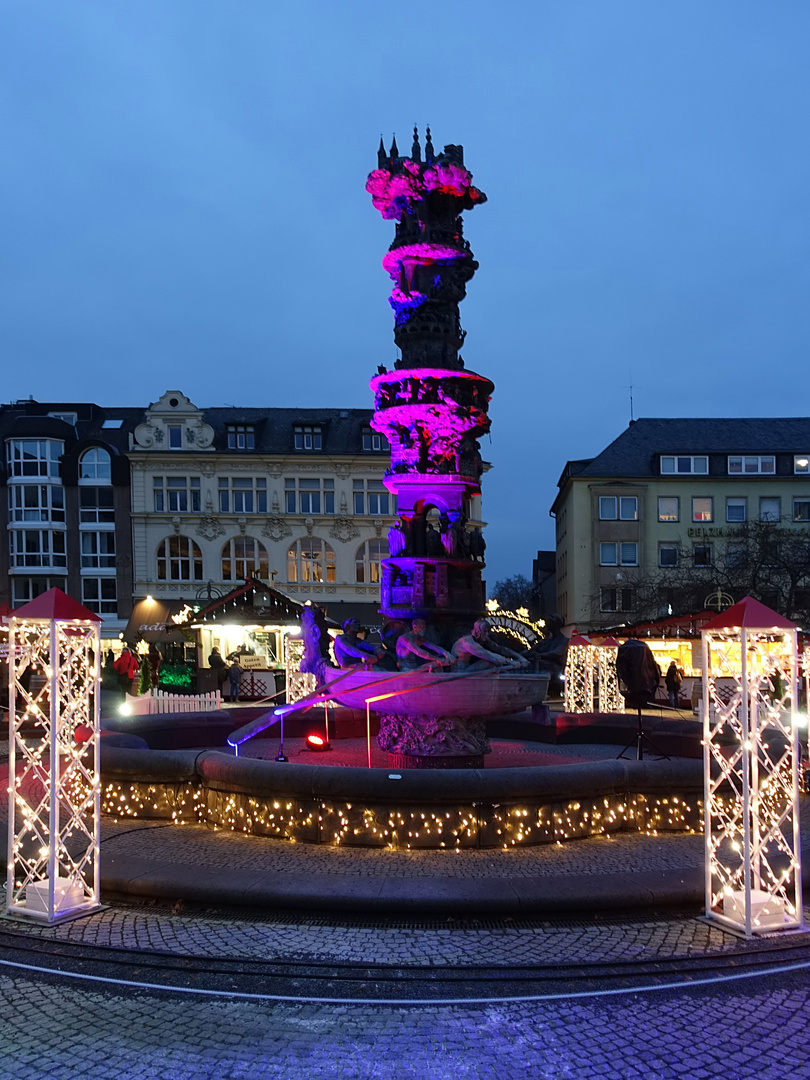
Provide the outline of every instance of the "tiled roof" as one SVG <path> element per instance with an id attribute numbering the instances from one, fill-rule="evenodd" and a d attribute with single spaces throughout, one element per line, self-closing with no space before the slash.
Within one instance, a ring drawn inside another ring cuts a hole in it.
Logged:
<path id="1" fill-rule="evenodd" d="M 711 458 L 709 472 L 713 474 L 726 472 L 725 463 L 719 459 L 729 454 L 785 454 L 810 453 L 810 418 L 793 418 L 653 419 L 649 418 L 636 420 L 602 452 L 587 462 L 568 462 L 560 482 L 561 486 L 570 476 L 643 478 L 660 474 L 659 454 L 696 455 L 718 455 L 717 468 L 713 468 Z M 792 460 L 781 470 L 777 461 L 777 473 L 792 473 Z"/>

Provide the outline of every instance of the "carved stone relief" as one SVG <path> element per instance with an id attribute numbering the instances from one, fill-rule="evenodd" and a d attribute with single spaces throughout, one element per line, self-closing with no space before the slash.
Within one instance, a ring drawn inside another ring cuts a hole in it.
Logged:
<path id="1" fill-rule="evenodd" d="M 217 517 L 212 514 L 206 514 L 201 520 L 195 531 L 197 535 L 207 540 L 213 540 L 220 536 L 225 534 L 226 530 Z"/>
<path id="2" fill-rule="evenodd" d="M 351 518 L 346 514 L 341 514 L 335 520 L 329 531 L 328 535 L 332 538 L 344 543 L 357 538 L 361 535 L 359 530 L 355 525 Z"/>
<path id="3" fill-rule="evenodd" d="M 277 542 L 292 535 L 292 530 L 282 516 L 270 515 L 265 519 L 265 523 L 260 531 L 265 536 L 272 540 Z"/>

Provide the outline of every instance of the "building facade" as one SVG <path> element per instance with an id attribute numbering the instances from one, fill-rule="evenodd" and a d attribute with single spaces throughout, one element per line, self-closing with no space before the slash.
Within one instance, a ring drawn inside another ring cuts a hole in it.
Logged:
<path id="1" fill-rule="evenodd" d="M 383 482 L 391 450 L 384 436 L 371 428 L 371 409 L 199 408 L 180 391 L 168 391 L 150 407 L 104 408 L 92 403 L 42 403 L 29 399 L 0 407 L 0 436 L 4 445 L 0 526 L 8 539 L 0 548 L 0 599 L 15 608 L 56 585 L 104 618 L 103 636 L 142 635 L 141 601 L 154 597 L 170 614 L 186 604 L 197 606 L 227 594 L 247 578 L 264 580 L 295 600 L 323 603 L 336 622 L 353 615 L 370 625 L 379 624 L 381 560 L 388 555 L 388 532 L 397 517 L 396 499 Z M 481 526 L 479 496 L 467 504 L 470 527 Z M 155 634 L 154 619 L 146 619 L 149 633 Z"/>
<path id="2" fill-rule="evenodd" d="M 0 501 L 0 526 L 7 540 L 0 546 L 0 599 L 17 608 L 55 585 L 103 618 L 103 636 L 117 638 L 126 625 L 132 606 L 133 590 L 130 519 L 130 473 L 127 455 L 129 433 L 143 412 L 137 409 L 106 409 L 91 403 L 41 403 L 30 399 L 0 407 L 0 434 L 4 449 L 0 478 L 7 494 Z"/>
<path id="3" fill-rule="evenodd" d="M 128 455 L 132 472 L 132 540 L 135 594 L 195 602 L 225 594 L 247 577 L 269 581 L 294 599 L 328 604 L 330 616 L 357 614 L 378 622 L 380 561 L 388 552 L 387 534 L 396 514 L 393 498 L 381 480 L 388 464 L 388 444 L 370 425 L 370 410 L 350 410 L 198 408 L 180 391 L 168 391 L 146 411 L 132 433 Z"/>
<path id="4" fill-rule="evenodd" d="M 742 589 L 753 590 L 780 610 L 792 607 L 791 618 L 810 606 L 810 418 L 744 419 L 639 419 L 595 458 L 568 462 L 558 483 L 559 491 L 551 510 L 556 522 L 557 605 L 568 627 L 606 627 L 672 613 L 688 602 L 696 611 L 708 601 L 726 605 Z"/>

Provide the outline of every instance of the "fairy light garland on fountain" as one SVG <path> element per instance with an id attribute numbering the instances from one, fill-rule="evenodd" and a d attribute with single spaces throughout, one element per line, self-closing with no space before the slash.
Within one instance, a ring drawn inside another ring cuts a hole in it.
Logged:
<path id="1" fill-rule="evenodd" d="M 217 830 L 266 836 L 293 842 L 383 847 L 391 849 L 461 850 L 467 848 L 509 848 L 563 842 L 589 836 L 608 836 L 614 832 L 632 830 L 651 835 L 673 831 L 697 832 L 702 814 L 701 800 L 680 795 L 656 796 L 623 793 L 546 803 L 526 799 L 514 804 L 478 802 L 447 806 L 369 805 L 350 800 L 296 797 L 277 798 L 205 789 L 192 783 L 164 784 L 141 782 L 107 782 L 102 793 L 102 809 L 118 823 L 135 819 L 169 819 L 176 825 L 200 823 Z"/>

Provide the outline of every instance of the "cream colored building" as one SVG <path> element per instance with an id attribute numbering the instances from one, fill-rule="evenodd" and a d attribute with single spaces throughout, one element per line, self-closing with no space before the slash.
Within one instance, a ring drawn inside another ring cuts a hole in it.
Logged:
<path id="1" fill-rule="evenodd" d="M 388 463 L 388 444 L 369 426 L 370 412 L 361 410 L 198 408 L 180 391 L 167 391 L 145 414 L 131 436 L 128 455 L 132 473 L 132 532 L 134 595 L 197 602 L 232 590 L 247 576 L 269 581 L 293 599 L 326 602 L 331 618 L 354 613 L 377 622 L 380 559 L 388 554 L 387 532 L 396 515 L 393 499 L 381 480 Z"/>
<path id="2" fill-rule="evenodd" d="M 769 522 L 797 535 L 810 534 L 810 418 L 750 418 L 742 419 L 639 419 L 595 458 L 567 462 L 558 485 L 560 489 L 551 511 L 556 520 L 557 604 L 568 628 L 584 629 L 635 623 L 652 613 L 640 610 L 640 589 L 654 580 L 664 604 L 654 615 L 667 615 L 667 579 L 674 581 L 688 568 L 696 590 L 704 579 L 707 600 L 717 587 L 716 565 L 723 563 L 725 588 L 734 589 L 733 560 L 750 523 Z"/>

